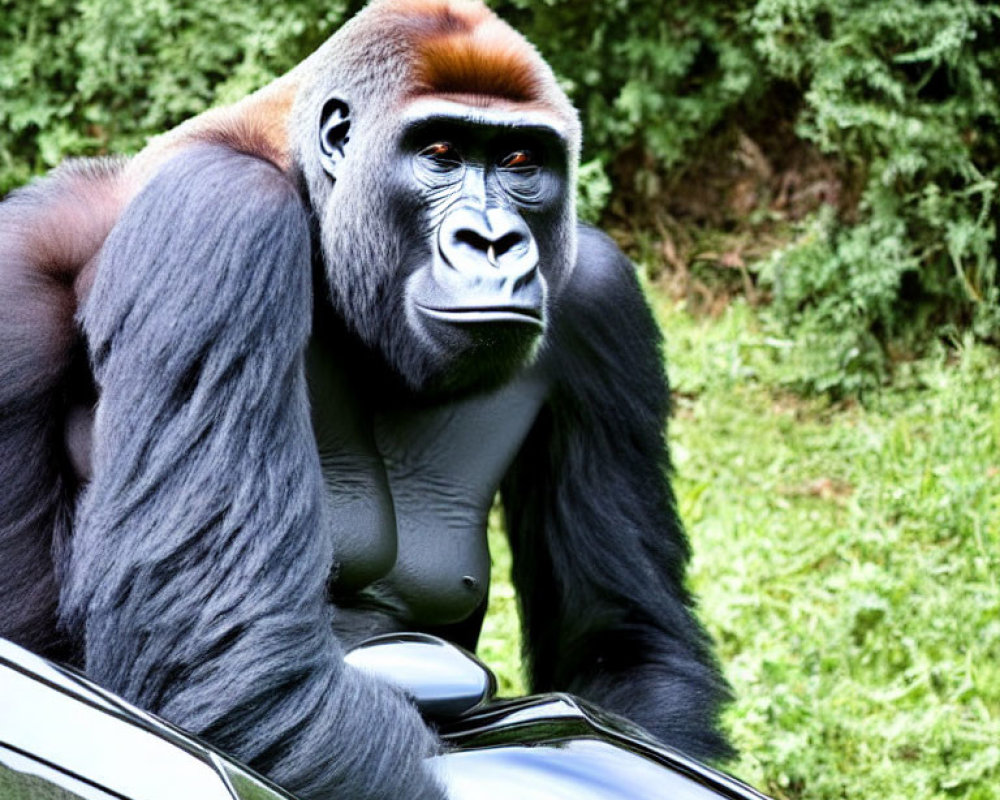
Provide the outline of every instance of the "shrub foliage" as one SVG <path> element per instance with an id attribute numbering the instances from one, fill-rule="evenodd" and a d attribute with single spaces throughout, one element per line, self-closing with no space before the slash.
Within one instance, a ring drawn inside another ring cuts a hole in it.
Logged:
<path id="1" fill-rule="evenodd" d="M 1000 164 L 1000 5 L 972 0 L 889 0 L 879 3 L 832 0 L 760 0 L 748 16 L 756 50 L 768 74 L 799 86 L 804 102 L 796 120 L 797 132 L 856 174 L 861 190 L 859 201 L 844 220 L 825 213 L 810 221 L 799 239 L 771 259 L 769 274 L 777 290 L 777 311 L 783 321 L 804 326 L 817 344 L 817 358 L 803 376 L 826 389 L 847 381 L 850 389 L 874 375 L 872 368 L 884 365 L 885 346 L 917 350 L 929 337 L 969 326 L 982 338 L 1000 341 L 1000 292 L 998 288 L 996 195 Z"/>
<path id="2" fill-rule="evenodd" d="M 631 206 L 666 204 L 699 181 L 690 168 L 716 141 L 751 128 L 768 156 L 768 131 L 787 130 L 831 164 L 848 190 L 836 205 L 794 220 L 797 234 L 762 262 L 755 276 L 772 295 L 775 324 L 802 332 L 812 355 L 803 361 L 802 384 L 815 389 L 847 390 L 868 385 L 886 369 L 890 355 L 918 350 L 932 338 L 969 327 L 983 339 L 1000 340 L 996 194 L 1000 165 L 1000 4 L 983 0 L 705 0 L 613 0 L 585 5 L 573 0 L 492 0 L 497 10 L 540 47 L 582 112 L 587 133 L 582 208 L 595 217 L 611 194 L 631 197 Z M 364 0 L 200 3 L 193 0 L 0 0 L 0 194 L 71 155 L 135 151 L 149 137 L 214 104 L 234 99 L 296 64 Z M 763 196 L 746 213 L 775 214 L 774 197 Z M 789 138 L 774 136 L 772 150 L 787 148 Z"/>

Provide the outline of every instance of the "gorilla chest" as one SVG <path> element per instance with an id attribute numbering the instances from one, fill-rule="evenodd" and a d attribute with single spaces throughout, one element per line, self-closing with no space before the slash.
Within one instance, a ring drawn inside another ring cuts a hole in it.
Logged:
<path id="1" fill-rule="evenodd" d="M 336 562 L 331 581 L 332 594 L 339 605 L 389 616 L 405 629 L 453 624 L 466 618 L 481 604 L 488 590 L 490 562 L 486 533 L 488 515 L 499 484 L 525 438 L 544 400 L 546 385 L 540 377 L 527 373 L 493 392 L 431 407 L 370 411 L 334 378 L 320 379 L 311 372 L 314 424 L 325 483 L 325 528 L 334 535 Z"/>

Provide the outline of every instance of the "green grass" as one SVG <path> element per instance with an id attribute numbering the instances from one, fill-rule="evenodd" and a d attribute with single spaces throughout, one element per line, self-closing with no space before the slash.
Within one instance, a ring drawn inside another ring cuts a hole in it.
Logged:
<path id="1" fill-rule="evenodd" d="M 786 390 L 801 354 L 794 343 L 771 338 L 754 313 L 737 302 L 718 320 L 692 320 L 681 307 L 652 291 L 650 296 L 665 332 L 676 405 L 670 431 L 678 499 L 695 551 L 690 580 L 738 700 L 725 718 L 743 757 L 728 769 L 778 798 L 1000 799 L 1000 358 L 996 352 L 969 343 L 900 370 L 895 385 L 858 403 L 832 404 L 821 399 L 803 399 Z M 499 672 L 505 693 L 521 691 L 515 601 L 506 576 L 510 561 L 494 530 L 495 573 L 491 611 L 479 653 Z"/>

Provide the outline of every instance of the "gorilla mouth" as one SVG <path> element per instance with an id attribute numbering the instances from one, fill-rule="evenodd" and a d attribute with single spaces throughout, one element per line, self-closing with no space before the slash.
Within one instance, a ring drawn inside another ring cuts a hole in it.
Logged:
<path id="1" fill-rule="evenodd" d="M 504 322 L 525 323 L 543 327 L 542 311 L 532 306 L 509 305 L 503 306 L 466 306 L 442 308 L 428 306 L 417 304 L 421 311 L 431 317 L 446 322 L 461 324 L 493 323 Z"/>

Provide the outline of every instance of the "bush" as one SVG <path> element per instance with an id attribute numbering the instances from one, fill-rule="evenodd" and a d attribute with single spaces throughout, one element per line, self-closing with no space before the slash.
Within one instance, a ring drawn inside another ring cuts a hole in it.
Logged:
<path id="1" fill-rule="evenodd" d="M 855 172 L 861 188 L 860 203 L 839 220 L 824 212 L 807 224 L 801 237 L 771 259 L 765 274 L 776 290 L 775 312 L 783 325 L 808 328 L 816 357 L 802 377 L 815 388 L 854 390 L 859 382 L 870 385 L 891 361 L 885 357 L 920 352 L 932 338 L 970 327 L 982 338 L 1000 342 L 1000 292 L 998 288 L 996 191 L 1000 172 L 1000 8 L 990 3 L 895 0 L 876 4 L 827 0 L 760 0 L 748 15 L 757 51 L 770 75 L 800 87 L 804 101 L 796 122 L 799 134 Z M 847 366 L 851 362 L 864 365 L 859 375 Z"/>

